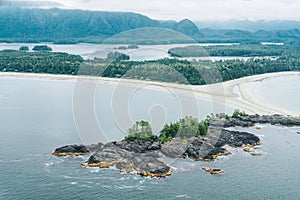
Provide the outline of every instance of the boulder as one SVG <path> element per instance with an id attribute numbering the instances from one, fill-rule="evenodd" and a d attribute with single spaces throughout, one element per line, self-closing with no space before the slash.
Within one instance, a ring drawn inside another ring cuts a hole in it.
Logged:
<path id="1" fill-rule="evenodd" d="M 82 145 L 68 145 L 55 149 L 52 153 L 53 155 L 58 156 L 76 156 L 89 154 L 90 152 L 86 146 Z"/>
<path id="2" fill-rule="evenodd" d="M 258 156 L 262 156 L 264 154 L 260 153 L 256 153 L 254 152 L 252 153 L 251 154 L 251 155 L 257 157 Z"/>
<path id="3" fill-rule="evenodd" d="M 214 175 L 219 174 L 225 173 L 224 172 L 224 170 L 212 168 L 204 167 L 201 169 L 204 170 L 206 172 L 208 172 Z"/>

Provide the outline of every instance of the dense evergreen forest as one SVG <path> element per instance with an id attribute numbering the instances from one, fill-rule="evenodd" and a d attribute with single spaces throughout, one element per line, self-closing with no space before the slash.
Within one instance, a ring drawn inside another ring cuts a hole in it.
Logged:
<path id="1" fill-rule="evenodd" d="M 168 52 L 172 57 L 196 57 L 219 56 L 231 56 L 242 57 L 265 56 L 279 56 L 290 53 L 290 54 L 296 51 L 299 51 L 299 47 L 290 45 L 235 45 L 213 46 L 203 46 L 205 47 L 193 45 L 192 46 L 171 48 Z"/>
<path id="2" fill-rule="evenodd" d="M 221 56 L 257 56 L 261 58 L 254 57 L 249 59 L 243 60 L 236 59 L 236 60 L 213 61 L 207 60 L 192 61 L 173 59 L 163 59 L 151 61 L 138 62 L 132 61 L 121 61 L 108 63 L 101 59 L 85 61 L 85 70 L 82 71 L 83 74 L 91 74 L 100 75 L 105 77 L 138 79 L 177 83 L 184 84 L 201 85 L 214 83 L 231 80 L 247 76 L 267 73 L 287 71 L 300 71 L 300 46 L 292 45 L 285 46 L 241 45 L 236 46 L 224 46 L 206 47 L 211 54 Z M 195 56 L 193 51 L 188 51 L 189 55 L 193 55 Z M 276 59 L 272 58 L 264 57 L 265 56 L 276 56 Z M 204 56 L 208 56 L 207 52 L 203 51 L 206 55 Z"/>
<path id="3" fill-rule="evenodd" d="M 167 82 L 171 82 L 183 84 L 202 85 L 214 83 L 231 80 L 247 76 L 267 73 L 287 71 L 300 71 L 300 63 L 298 58 L 282 57 L 276 60 L 266 59 L 252 59 L 244 61 L 242 60 L 232 60 L 212 62 L 213 61 L 184 61 L 173 59 L 163 59 L 154 61 L 136 62 L 125 62 L 123 61 L 106 64 L 100 63 L 85 63 L 86 70 L 82 74 L 88 75 L 90 74 L 101 75 L 105 77 L 120 78 L 120 77 L 124 78 L 156 81 Z"/>
<path id="4" fill-rule="evenodd" d="M 32 52 L 9 50 L 0 51 L 0 71 L 44 73 L 57 74 L 85 75 L 109 77 L 114 78 L 123 78 L 177 83 L 184 84 L 201 85 L 215 83 L 230 80 L 247 76 L 273 72 L 292 71 L 300 71 L 300 46 L 263 46 L 259 45 L 255 46 L 243 45 L 236 47 L 209 47 L 209 52 L 216 55 L 253 56 L 276 56 L 276 59 L 262 58 L 253 58 L 245 60 L 238 60 L 212 61 L 208 60 L 192 61 L 173 59 L 164 59 L 149 61 L 130 61 L 127 55 L 120 53 L 109 53 L 106 59 L 83 60 L 80 56 L 65 53 L 43 52 Z M 238 51 L 234 51 L 237 47 Z"/>
<path id="5" fill-rule="evenodd" d="M 82 57 L 77 55 L 72 55 L 65 53 L 59 53 L 42 51 L 38 52 L 31 52 L 11 50 L 0 51 L 0 71 L 5 72 L 26 72 L 39 73 L 62 74 L 69 74 L 76 75 L 83 61 Z"/>

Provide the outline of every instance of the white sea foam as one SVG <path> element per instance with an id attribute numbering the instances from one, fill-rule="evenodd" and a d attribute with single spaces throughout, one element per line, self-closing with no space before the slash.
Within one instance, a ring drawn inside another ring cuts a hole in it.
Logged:
<path id="1" fill-rule="evenodd" d="M 189 199 L 190 198 L 187 194 L 183 194 L 181 195 L 177 195 L 176 198 L 184 198 Z"/>

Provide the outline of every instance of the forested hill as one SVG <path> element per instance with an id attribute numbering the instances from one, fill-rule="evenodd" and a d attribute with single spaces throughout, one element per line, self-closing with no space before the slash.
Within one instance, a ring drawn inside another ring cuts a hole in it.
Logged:
<path id="1" fill-rule="evenodd" d="M 253 32 L 240 30 L 228 29 L 217 30 L 217 29 L 199 29 L 192 21 L 185 19 L 179 21 L 155 20 L 141 14 L 126 12 L 111 12 L 95 11 L 73 10 L 67 10 L 55 8 L 49 9 L 35 9 L 5 6 L 0 6 L 0 42 L 44 42 L 67 43 L 91 42 L 96 43 L 101 43 L 114 36 L 114 40 L 108 40 L 112 43 L 129 43 L 150 44 L 190 43 L 195 41 L 205 43 L 221 43 L 225 42 L 236 43 L 256 44 L 262 42 L 281 42 L 287 44 L 300 44 L 300 29 L 282 30 L 261 30 Z M 124 38 L 116 37 L 120 32 Z M 149 31 L 144 29 L 149 27 Z M 122 33 L 127 31 L 131 31 L 128 33 Z M 131 32 L 134 30 L 138 32 Z"/>
<path id="2" fill-rule="evenodd" d="M 0 31 L 0 40 L 4 41 L 21 42 L 36 42 L 43 41 L 68 43 L 73 42 L 99 42 L 114 35 L 124 31 L 147 27 L 166 28 L 182 33 L 196 39 L 203 37 L 202 33 L 199 30 L 194 23 L 187 19 L 177 22 L 167 23 L 152 19 L 140 14 L 124 12 L 110 12 L 90 11 L 76 10 L 48 9 L 29 9 L 2 7 L 4 8 L 0 8 Z"/>

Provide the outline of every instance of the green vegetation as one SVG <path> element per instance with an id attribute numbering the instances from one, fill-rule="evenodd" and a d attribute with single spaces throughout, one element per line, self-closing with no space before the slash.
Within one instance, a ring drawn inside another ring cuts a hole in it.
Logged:
<path id="1" fill-rule="evenodd" d="M 188 20 L 183 20 L 179 22 L 174 21 L 170 21 L 167 23 L 151 19 L 146 16 L 139 14 L 127 12 L 111 12 L 91 11 L 77 10 L 49 9 L 31 9 L 11 7 L 12 8 L 0 7 L 0 27 L 6 27 L 1 29 L 0 34 L 0 41 L 5 42 L 53 42 L 63 44 L 86 42 L 100 43 L 105 41 L 115 35 L 127 31 L 137 29 L 150 27 L 163 28 L 168 28 L 172 30 L 189 36 L 195 38 L 204 37 L 194 23 Z M 159 41 L 151 41 L 151 39 L 147 39 L 145 40 L 136 40 L 141 43 L 156 43 Z M 152 33 L 152 35 L 158 34 L 166 39 L 168 38 L 168 34 L 158 32 L 156 33 Z M 125 44 L 138 44 L 130 41 Z M 116 43 L 121 44 L 119 40 L 114 40 Z M 138 39 L 134 34 L 132 39 Z M 171 40 L 164 40 L 165 44 Z M 127 41 L 124 37 L 123 43 Z M 151 37 L 151 30 L 149 33 Z"/>
<path id="2" fill-rule="evenodd" d="M 188 140 L 184 139 L 182 142 L 183 145 L 188 145 Z"/>
<path id="3" fill-rule="evenodd" d="M 235 109 L 232 115 L 229 115 L 224 113 L 216 114 L 215 116 L 211 116 L 211 118 L 225 119 L 228 120 L 237 119 L 241 119 L 245 117 L 246 117 L 250 116 L 244 111 L 238 110 L 240 109 Z M 258 116 L 260 115 L 255 114 Z"/>
<path id="4" fill-rule="evenodd" d="M 231 118 L 232 117 L 224 113 L 219 113 L 221 114 L 216 114 L 216 116 L 215 117 L 219 119 L 225 119 L 230 120 Z"/>
<path id="5" fill-rule="evenodd" d="M 209 132 L 209 124 L 210 118 L 207 118 L 199 122 L 197 118 L 194 118 L 190 116 L 189 116 L 179 120 L 178 122 L 167 124 L 166 123 L 163 129 L 162 129 L 159 137 L 159 141 L 162 142 L 169 142 L 175 137 L 183 137 L 181 138 L 188 137 L 199 137 L 207 135 Z"/>
<path id="6" fill-rule="evenodd" d="M 236 118 L 239 119 L 245 117 L 247 117 L 249 115 L 247 114 L 243 111 L 241 111 L 238 109 L 236 109 L 233 114 L 232 117 L 232 118 Z"/>
<path id="7" fill-rule="evenodd" d="M 141 28 L 129 30 L 115 35 L 104 41 L 103 42 L 103 43 L 108 44 L 133 44 L 131 43 L 147 45 L 160 44 L 178 44 L 180 43 L 185 44 L 189 43 L 187 44 L 195 43 L 195 40 L 192 38 L 179 32 L 169 29 L 158 27 L 148 27 L 144 28 Z"/>
<path id="8" fill-rule="evenodd" d="M 122 50 L 133 49 L 138 49 L 139 47 L 140 46 L 136 45 L 131 44 L 133 45 L 124 46 L 120 46 L 114 49 Z"/>
<path id="9" fill-rule="evenodd" d="M 29 51 L 29 47 L 27 46 L 21 46 L 19 49 L 19 51 Z"/>
<path id="10" fill-rule="evenodd" d="M 128 55 L 118 52 L 111 52 L 107 54 L 107 56 L 106 60 L 109 61 L 119 61 L 126 60 L 130 60 L 130 57 Z"/>
<path id="11" fill-rule="evenodd" d="M 9 7 L 2 6 L 0 9 L 0 27 L 6 27 L 0 30 L 0 42 L 30 42 L 34 43 L 41 42 L 54 42 L 58 44 L 71 44 L 85 42 L 100 43 L 115 35 L 126 31 L 143 28 L 150 27 L 169 29 L 185 35 L 200 43 L 212 43 L 229 42 L 255 44 L 262 42 L 282 42 L 286 44 L 300 44 L 300 29 L 294 29 L 282 28 L 283 30 L 270 31 L 264 30 L 253 32 L 238 30 L 223 30 L 203 29 L 199 30 L 197 26 L 191 21 L 187 19 L 178 22 L 174 21 L 164 20 L 160 21 L 151 19 L 146 16 L 140 14 L 124 12 L 105 12 L 77 10 L 47 9 L 40 9 Z M 131 40 L 144 44 L 172 43 L 185 42 L 188 40 L 179 40 L 182 36 L 168 40 L 168 33 L 161 30 L 154 33 L 151 30 L 146 38 L 137 41 L 140 37 L 124 37 L 124 39 L 110 40 L 113 43 L 119 43 L 121 41 L 130 44 L 135 43 Z M 151 38 L 150 35 L 157 35 L 157 38 Z M 159 36 L 165 39 L 160 41 Z"/>
<path id="12" fill-rule="evenodd" d="M 282 46 L 274 45 L 229 45 L 231 46 L 226 45 L 224 46 L 210 46 L 206 47 L 196 46 L 178 47 L 170 49 L 168 52 L 172 57 L 196 57 L 219 56 L 229 56 L 244 57 L 267 56 L 278 56 L 282 55 L 285 51 L 290 51 L 290 49 L 283 45 Z"/>
<path id="13" fill-rule="evenodd" d="M 34 46 L 32 50 L 35 51 L 52 51 L 52 48 L 47 46 L 48 45 L 37 45 L 39 46 Z"/>
<path id="14" fill-rule="evenodd" d="M 114 49 L 123 50 L 127 50 L 129 48 L 125 46 L 120 46 Z"/>
<path id="15" fill-rule="evenodd" d="M 10 50 L 0 51 L 0 71 L 7 72 L 25 72 L 38 73 L 61 74 L 68 74 L 73 75 L 77 74 L 83 60 L 80 56 L 67 54 L 67 53 L 40 52 L 30 52 Z"/>
<path id="16" fill-rule="evenodd" d="M 132 126 L 134 127 L 129 128 L 128 132 L 128 136 L 125 137 L 125 141 L 150 141 L 154 139 L 155 137 L 155 135 L 153 135 L 151 127 L 149 123 L 150 122 L 145 121 L 141 120 L 143 121 L 138 121 Z"/>
<path id="17" fill-rule="evenodd" d="M 210 119 L 208 118 L 206 119 L 201 121 L 198 126 L 198 130 L 196 136 L 198 137 L 207 135 L 209 132 L 209 123 Z"/>
<path id="18" fill-rule="evenodd" d="M 171 125 L 165 124 L 163 129 L 161 131 L 161 135 L 160 133 L 159 140 L 162 142 L 167 142 L 171 141 L 171 139 L 177 136 L 180 125 L 179 121 L 174 123 L 170 123 L 170 124 Z"/>
<path id="19" fill-rule="evenodd" d="M 287 71 L 300 71 L 300 46 L 270 46 L 254 45 L 252 50 L 249 45 L 241 45 L 237 47 L 228 47 L 228 53 L 225 47 L 211 47 L 211 51 L 218 53 L 222 52 L 225 55 L 230 55 L 233 50 L 239 49 L 239 51 L 244 48 L 246 53 L 253 55 L 255 51 L 257 55 L 277 55 L 276 59 L 263 58 L 259 59 L 253 58 L 245 60 L 236 60 L 214 61 L 206 60 L 192 61 L 173 59 L 164 59 L 149 61 L 129 61 L 130 57 L 128 55 L 118 52 L 113 52 L 108 54 L 106 59 L 83 60 L 80 56 L 70 55 L 65 53 L 37 52 L 31 52 L 8 50 L 0 51 L 0 71 L 25 72 L 63 74 L 75 74 L 116 78 L 123 78 L 177 83 L 181 84 L 202 85 L 216 83 L 235 79 L 247 76 L 267 73 Z M 259 47 L 262 50 L 259 52 Z"/>
<path id="20" fill-rule="evenodd" d="M 179 125 L 180 123 L 179 129 L 177 135 L 178 136 L 183 138 L 184 137 L 193 137 L 197 135 L 199 124 L 199 122 L 197 118 L 194 118 L 190 116 L 188 117 L 186 117 L 179 120 Z"/>
<path id="21" fill-rule="evenodd" d="M 167 124 L 166 123 L 164 127 L 161 131 L 159 137 L 158 135 L 158 140 L 161 142 L 170 142 L 173 138 L 178 137 L 183 137 L 181 138 L 188 137 L 186 138 L 193 137 L 198 137 L 207 135 L 209 132 L 209 121 L 210 119 L 208 118 L 199 122 L 198 119 L 189 116 L 179 120 L 178 122 Z M 143 121 L 138 121 L 128 130 L 128 134 L 125 138 L 125 141 L 152 141 L 152 140 L 157 137 L 152 133 L 152 130 L 149 122 Z"/>
<path id="22" fill-rule="evenodd" d="M 287 71 L 300 71 L 300 46 L 295 45 L 293 46 L 276 46 L 248 45 L 241 45 L 237 47 L 212 47 L 210 48 L 215 54 L 224 55 L 232 55 L 233 51 L 238 50 L 238 52 L 244 54 L 235 54 L 236 56 L 247 55 L 273 56 L 276 55 L 276 59 L 266 58 L 259 58 L 261 59 L 252 58 L 245 60 L 235 60 L 215 61 L 215 62 L 207 60 L 191 61 L 172 59 L 164 59 L 152 61 L 138 62 L 133 61 L 127 62 L 116 62 L 105 65 L 93 62 L 94 66 L 99 65 L 98 70 L 103 72 L 103 77 L 124 78 L 169 82 L 173 82 L 183 84 L 201 85 L 221 82 L 235 79 L 247 76 L 267 73 Z M 245 51 L 241 51 L 244 47 Z M 225 50 L 228 48 L 228 52 Z"/>
<path id="23" fill-rule="evenodd" d="M 129 44 L 127 48 L 130 49 L 138 49 L 140 47 L 138 45 L 132 44 L 130 46 Z"/>
<path id="24" fill-rule="evenodd" d="M 201 137 L 205 136 L 209 134 L 209 126 L 211 120 L 220 119 L 232 120 L 233 119 L 241 119 L 250 116 L 243 111 L 236 109 L 231 116 L 225 113 L 215 114 L 217 115 L 212 114 L 208 116 L 205 120 L 200 121 L 196 118 L 189 116 L 183 118 L 176 122 L 168 124 L 165 124 L 158 137 L 158 142 L 170 142 L 173 138 L 177 137 L 186 138 L 197 137 Z M 128 131 L 128 136 L 124 137 L 126 141 L 153 141 L 156 137 L 153 133 L 149 122 L 143 121 L 137 121 Z M 183 140 L 183 144 L 188 144 L 188 140 Z M 298 117 L 294 119 L 299 119 Z"/>

